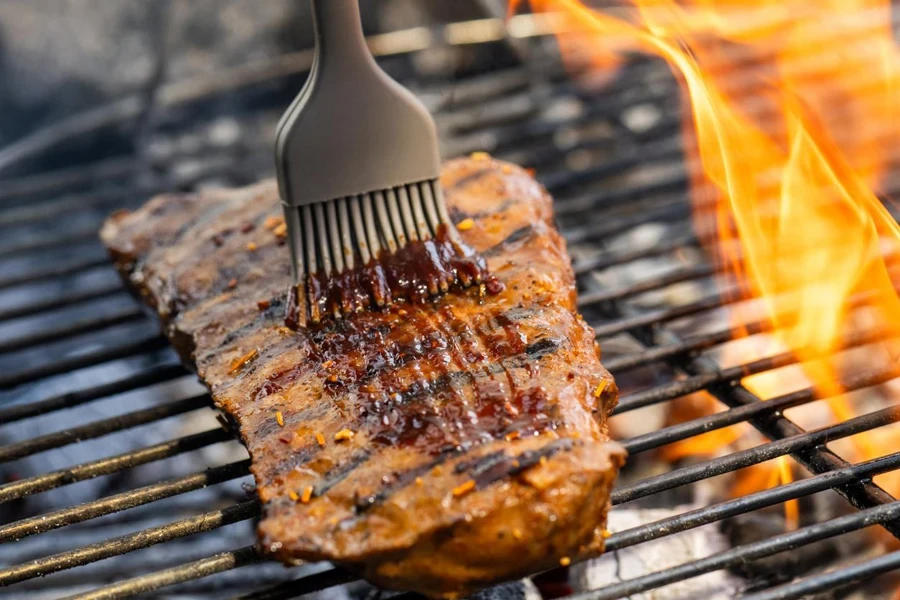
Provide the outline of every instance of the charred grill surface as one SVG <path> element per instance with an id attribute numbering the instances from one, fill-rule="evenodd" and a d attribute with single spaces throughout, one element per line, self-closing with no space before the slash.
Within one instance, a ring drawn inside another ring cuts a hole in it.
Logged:
<path id="1" fill-rule="evenodd" d="M 615 383 L 599 361 L 593 332 L 575 312 L 575 282 L 563 241 L 555 229 L 550 197 L 528 174 L 516 167 L 483 157 L 447 163 L 441 181 L 455 221 L 468 221 L 461 232 L 464 242 L 486 257 L 488 269 L 505 288 L 494 296 L 475 288 L 425 304 L 407 303 L 294 332 L 284 326 L 284 295 L 291 278 L 276 188 L 271 181 L 247 189 L 155 198 L 137 212 L 115 214 L 101 234 L 129 285 L 160 314 L 171 341 L 209 387 L 217 405 L 236 419 L 249 452 L 265 514 L 258 531 L 264 547 L 284 561 L 329 559 L 355 569 L 379 585 L 438 595 L 459 595 L 503 579 L 525 575 L 602 549 L 609 492 L 625 452 L 607 438 L 605 420 L 618 398 Z"/>

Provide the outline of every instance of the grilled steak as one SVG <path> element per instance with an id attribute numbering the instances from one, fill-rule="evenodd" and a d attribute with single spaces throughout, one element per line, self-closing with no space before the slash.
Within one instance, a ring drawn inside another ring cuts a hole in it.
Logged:
<path id="1" fill-rule="evenodd" d="M 216 405 L 235 418 L 249 453 L 265 515 L 258 528 L 262 546 L 281 560 L 332 560 L 387 588 L 415 590 L 432 596 L 456 596 L 499 581 L 544 569 L 601 551 L 610 490 L 625 452 L 607 439 L 606 416 L 617 400 L 616 384 L 600 363 L 593 332 L 575 312 L 575 288 L 564 242 L 553 226 L 551 198 L 524 170 L 482 156 L 449 162 L 441 175 L 448 205 L 466 243 L 481 253 L 505 290 L 493 296 L 475 288 L 423 304 L 407 303 L 296 331 L 284 327 L 284 296 L 291 279 L 276 187 L 271 181 L 238 191 L 207 191 L 196 195 L 158 197 L 136 212 L 112 215 L 101 233 L 119 269 L 135 291 L 160 314 L 172 343 L 210 389 Z"/>

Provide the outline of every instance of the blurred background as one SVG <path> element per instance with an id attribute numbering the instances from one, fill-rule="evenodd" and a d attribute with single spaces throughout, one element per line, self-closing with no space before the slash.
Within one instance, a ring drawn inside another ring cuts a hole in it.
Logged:
<path id="1" fill-rule="evenodd" d="M 223 72 L 263 63 L 313 46 L 308 2 L 297 0 L 50 0 L 2 0 L 0 8 L 0 148 L 70 116 L 124 98 L 141 96 L 150 101 L 163 82 L 203 81 Z M 501 0 L 361 0 L 365 31 L 370 34 L 505 14 L 505 3 Z M 105 136 L 73 141 L 93 158 L 130 150 L 128 136 Z M 2 176 L 53 166 L 61 155 L 71 165 L 73 145 L 41 157 L 41 166 L 25 160 L 13 166 L 0 165 Z M 465 71 L 468 58 L 456 55 L 451 64 L 438 60 L 433 69 Z M 224 99 L 236 104 L 203 107 L 222 113 L 252 99 L 240 96 Z M 286 95 L 270 95 L 274 101 L 287 101 L 302 79 L 285 82 Z"/>

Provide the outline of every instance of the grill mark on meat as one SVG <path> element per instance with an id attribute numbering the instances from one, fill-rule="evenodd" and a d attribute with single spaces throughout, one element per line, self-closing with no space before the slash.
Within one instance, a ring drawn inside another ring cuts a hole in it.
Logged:
<path id="1" fill-rule="evenodd" d="M 318 455 L 321 448 L 316 444 L 308 444 L 297 449 L 293 449 L 289 457 L 273 465 L 269 464 L 264 467 L 257 465 L 258 477 L 264 477 L 274 479 L 298 468 L 302 467 L 310 462 Z"/>
<path id="2" fill-rule="evenodd" d="M 467 461 L 462 461 L 456 464 L 454 468 L 454 473 L 461 474 L 468 471 L 473 477 L 479 473 L 497 462 L 506 458 L 507 456 L 505 449 L 504 449 L 471 459 Z"/>
<path id="3" fill-rule="evenodd" d="M 525 349 L 525 353 L 535 359 L 540 359 L 557 351 L 563 343 L 563 340 L 554 338 L 545 338 L 528 345 Z"/>
<path id="4" fill-rule="evenodd" d="M 355 470 L 370 459 L 374 455 L 368 450 L 365 449 L 354 452 L 346 462 L 334 468 L 323 475 L 319 483 L 314 486 L 314 496 L 318 497 L 323 495 L 345 479 Z"/>
<path id="5" fill-rule="evenodd" d="M 449 418 L 441 416 L 441 407 L 436 404 L 437 398 L 445 405 L 462 398 L 459 388 L 467 384 L 474 384 L 479 407 L 465 407 L 475 411 L 478 418 L 489 419 L 498 417 L 503 407 L 497 408 L 496 402 L 508 395 L 502 390 L 485 385 L 496 381 L 495 376 L 504 373 L 508 378 L 513 408 L 524 412 L 518 419 L 511 419 L 509 423 L 484 431 L 494 440 L 513 432 L 529 434 L 542 431 L 553 424 L 553 416 L 538 416 L 534 429 L 520 426 L 521 421 L 534 418 L 541 410 L 533 404 L 540 404 L 539 392 L 531 390 L 522 393 L 510 372 L 524 361 L 534 357 L 525 346 L 524 350 L 505 356 L 497 356 L 496 361 L 485 363 L 476 371 L 462 357 L 463 351 L 456 351 L 457 370 L 440 373 L 436 378 L 414 380 L 407 387 L 384 393 L 381 398 L 362 410 L 349 426 L 356 429 L 362 428 L 370 431 L 372 441 L 387 445 L 401 442 L 414 432 L 413 421 L 419 417 L 427 419 L 440 431 L 446 431 Z M 284 462 L 282 467 L 268 472 L 271 476 L 282 475 L 309 462 L 319 450 L 318 446 L 312 446 L 304 453 Z M 326 404 L 319 404 L 292 419 L 299 421 L 319 419 L 327 410 Z M 273 418 L 262 421 L 256 436 L 276 435 L 281 429 Z M 562 343 L 554 343 L 552 348 L 539 342 L 541 357 L 555 353 L 562 347 Z M 394 402 L 388 394 L 398 394 L 402 401 Z M 446 439 L 447 444 L 456 444 L 466 440 Z M 450 340 L 458 339 L 451 333 L 446 335 Z M 496 330 L 509 331 L 501 325 Z M 508 319 L 507 313 L 502 313 L 502 318 Z M 458 326 L 450 331 L 462 331 Z M 449 392 L 454 398 L 444 398 Z M 284 388 L 276 387 L 274 393 Z M 384 424 L 385 417 L 391 420 Z M 291 374 L 300 372 L 292 369 Z M 464 329 L 467 322 L 461 322 Z"/>
<path id="6" fill-rule="evenodd" d="M 464 219 L 469 218 L 475 220 L 483 219 L 503 212 L 515 204 L 518 201 L 512 198 L 507 198 L 496 207 L 486 210 L 482 210 L 471 212 L 467 212 L 457 209 L 451 212 L 451 219 L 455 224 Z"/>
<path id="7" fill-rule="evenodd" d="M 538 450 L 530 450 L 523 453 L 517 458 L 517 464 L 509 471 L 509 475 L 517 475 L 539 464 L 542 459 L 548 459 L 558 452 L 570 450 L 583 443 L 569 438 L 562 438 Z"/>
<path id="8" fill-rule="evenodd" d="M 498 243 L 482 252 L 482 256 L 489 257 L 497 255 L 505 251 L 513 244 L 530 239 L 537 233 L 533 225 L 527 225 L 518 229 Z"/>
<path id="9" fill-rule="evenodd" d="M 440 376 L 426 383 L 416 382 L 401 393 L 402 401 L 375 402 L 362 410 L 362 425 L 371 432 L 371 440 L 387 445 L 411 443 L 407 436 L 423 437 L 430 424 L 442 434 L 454 426 L 458 419 L 467 416 L 459 414 L 464 409 L 473 412 L 472 419 L 476 422 L 462 425 L 476 426 L 486 440 L 501 438 L 512 431 L 531 434 L 552 427 L 558 418 L 555 406 L 548 404 L 546 396 L 540 387 L 516 391 L 508 402 L 511 412 L 493 395 L 482 393 L 478 398 L 478 405 L 455 406 L 447 393 L 453 394 L 453 384 L 471 383 L 478 390 L 485 390 L 483 379 L 491 380 L 495 375 L 508 372 L 509 367 L 501 362 L 487 365 L 481 372 L 474 373 L 465 369 Z M 450 438 L 444 435 L 443 440 L 449 444 L 475 441 L 468 438 Z M 520 354 L 504 360 L 522 360 L 526 355 Z M 442 412 L 451 408 L 456 410 L 457 414 Z M 426 446 L 437 446 L 432 439 Z"/>
<path id="10" fill-rule="evenodd" d="M 538 450 L 524 452 L 518 455 L 510 455 L 503 451 L 493 452 L 471 460 L 458 463 L 453 470 L 458 475 L 469 471 L 470 478 L 475 482 L 475 488 L 480 489 L 522 473 L 528 469 L 540 464 L 542 458 L 548 460 L 558 453 L 573 449 L 576 445 L 571 439 L 563 438 L 552 442 Z M 395 494 L 411 484 L 419 477 L 441 464 L 461 453 L 461 450 L 439 456 L 436 460 L 418 466 L 396 476 L 395 481 L 378 492 L 359 499 L 355 506 L 357 514 L 342 521 L 339 526 L 356 519 L 361 515 L 387 501 Z"/>
<path id="11" fill-rule="evenodd" d="M 393 495 L 414 482 L 420 477 L 437 467 L 465 452 L 465 448 L 460 446 L 443 450 L 436 458 L 400 473 L 396 474 L 392 481 L 388 483 L 379 491 L 357 499 L 353 506 L 357 515 L 364 513 L 389 499 Z"/>
<path id="12" fill-rule="evenodd" d="M 441 399 L 441 405 L 450 404 L 461 395 L 457 388 L 468 383 L 481 390 L 481 420 L 496 418 L 496 393 L 485 393 L 482 377 L 492 381 L 495 375 L 508 372 L 529 356 L 524 351 L 487 364 L 478 372 L 474 372 L 463 363 L 457 370 L 443 373 L 433 379 L 412 382 L 409 386 L 396 392 L 403 399 L 399 402 L 392 401 L 387 395 L 365 407 L 348 427 L 368 430 L 372 441 L 388 446 L 406 440 L 399 432 L 414 435 L 412 421 L 418 417 L 430 416 L 438 430 L 444 431 L 447 425 L 448 418 L 440 416 L 440 407 L 435 400 Z M 514 408 L 521 411 L 518 422 L 532 419 L 540 408 L 534 404 L 541 404 L 536 392 L 532 390 L 524 393 L 517 391 L 512 397 L 511 403 Z M 284 474 L 309 462 L 321 449 L 314 445 L 303 449 L 297 454 L 267 472 L 272 477 Z M 492 439 L 499 439 L 514 431 L 531 433 L 543 431 L 546 427 L 520 428 L 514 418 L 509 424 L 484 431 Z M 273 418 L 262 421 L 255 434 L 260 437 L 279 434 L 281 428 Z M 318 404 L 292 419 L 312 421 L 327 412 L 327 404 Z M 553 420 L 538 416 L 536 422 L 549 425 Z M 386 424 L 382 421 L 389 411 L 395 418 Z M 447 444 L 456 445 L 464 440 L 446 439 Z M 449 392 L 454 398 L 445 398 Z M 420 404 L 424 399 L 426 406 Z"/>
<path id="13" fill-rule="evenodd" d="M 467 186 L 480 181 L 486 177 L 493 174 L 493 169 L 488 166 L 486 166 L 461 177 L 447 187 L 445 193 L 450 193 L 458 191 Z"/>
<path id="14" fill-rule="evenodd" d="M 329 408 L 327 403 L 316 403 L 315 405 L 306 407 L 295 413 L 290 414 L 285 423 L 289 428 L 293 422 L 298 422 L 311 421 L 320 418 L 328 412 Z M 280 425 L 273 415 L 273 418 L 267 419 L 262 419 L 260 423 L 253 432 L 253 435 L 262 438 L 277 434 L 280 436 L 284 428 Z"/>
<path id="15" fill-rule="evenodd" d="M 416 364 L 416 370 L 422 372 L 417 362 L 429 362 L 432 357 L 447 352 L 458 361 L 457 370 L 464 370 L 467 363 L 462 362 L 462 354 L 454 344 L 461 332 L 475 329 L 470 323 L 462 320 L 441 320 L 445 327 L 439 329 L 429 317 L 412 324 L 408 343 L 387 350 L 383 330 L 373 330 L 369 333 L 378 337 L 346 335 L 341 338 L 333 332 L 325 337 L 354 341 L 351 343 L 343 343 L 326 351 L 321 346 L 313 349 L 313 353 L 321 356 L 344 355 L 358 350 L 361 355 L 374 357 L 366 365 L 365 369 L 355 375 L 351 388 L 360 389 L 375 383 L 388 372 L 395 372 L 411 364 Z M 488 346 L 479 351 L 488 353 L 494 361 L 522 352 L 516 335 L 517 322 L 534 313 L 534 310 L 510 309 L 485 320 L 487 325 L 481 329 L 482 335 L 487 338 Z M 289 373 L 279 372 L 271 376 L 254 391 L 253 396 L 257 399 L 261 399 L 284 388 L 309 371 L 321 367 L 321 362 L 310 361 L 291 369 Z M 239 335 L 228 335 L 222 346 L 232 343 Z M 506 336 L 508 344 L 498 341 L 496 333 Z M 424 343 L 430 341 L 438 343 L 434 345 Z"/>

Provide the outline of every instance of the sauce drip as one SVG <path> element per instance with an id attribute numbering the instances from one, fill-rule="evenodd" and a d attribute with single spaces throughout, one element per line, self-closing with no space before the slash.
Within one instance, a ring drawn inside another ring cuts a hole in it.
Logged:
<path id="1" fill-rule="evenodd" d="M 385 251 L 366 265 L 337 274 L 318 273 L 307 276 L 306 281 L 290 288 L 284 324 L 295 330 L 310 323 L 319 323 L 330 315 L 338 316 L 366 310 L 373 305 L 383 307 L 400 300 L 422 303 L 447 289 L 462 289 L 473 285 L 483 285 L 484 293 L 495 294 L 504 289 L 504 285 L 488 273 L 485 259 L 469 246 L 452 240 L 446 225 L 441 225 L 435 238 L 424 241 L 411 241 L 393 253 Z"/>

